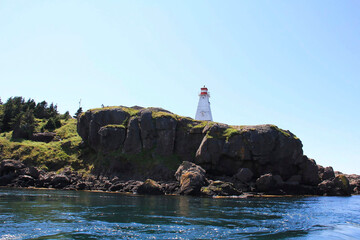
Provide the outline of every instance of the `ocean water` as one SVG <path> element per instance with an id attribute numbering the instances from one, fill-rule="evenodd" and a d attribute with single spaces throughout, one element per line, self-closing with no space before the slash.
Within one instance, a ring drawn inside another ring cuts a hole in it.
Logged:
<path id="1" fill-rule="evenodd" d="M 296 197 L 239 199 L 235 198 L 209 198 L 178 196 L 150 196 L 128 195 L 115 193 L 84 192 L 80 191 L 0 189 L 0 239 L 360 239 L 360 196 L 344 197 Z"/>

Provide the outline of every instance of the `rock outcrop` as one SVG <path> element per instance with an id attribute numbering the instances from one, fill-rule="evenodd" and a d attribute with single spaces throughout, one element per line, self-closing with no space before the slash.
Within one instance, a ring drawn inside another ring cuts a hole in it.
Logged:
<path id="1" fill-rule="evenodd" d="M 350 186 L 348 178 L 344 175 L 342 174 L 333 178 L 325 180 L 319 184 L 319 188 L 320 194 L 331 196 L 347 196 L 351 195 L 352 191 L 351 187 Z"/>
<path id="2" fill-rule="evenodd" d="M 202 187 L 208 184 L 208 181 L 205 176 L 206 173 L 204 169 L 197 165 L 193 163 L 186 161 L 184 161 L 179 167 L 175 174 L 176 179 L 180 182 L 180 188 L 178 192 L 179 194 L 188 195 L 199 195 Z"/>
<path id="3" fill-rule="evenodd" d="M 158 180 L 165 179 L 170 180 L 176 169 L 168 167 L 170 162 L 173 167 L 185 161 L 175 175 L 180 184 L 178 192 L 182 194 L 200 194 L 201 188 L 208 185 L 205 173 L 215 178 L 223 177 L 233 182 L 235 187 L 241 190 L 267 192 L 295 193 L 299 191 L 303 194 L 327 194 L 324 180 L 334 181 L 334 172 L 332 168 L 325 168 L 318 166 L 314 160 L 303 155 L 302 144 L 300 140 L 289 131 L 281 129 L 273 125 L 241 126 L 231 126 L 219 123 L 194 120 L 190 118 L 179 116 L 160 108 L 122 107 L 111 107 L 89 110 L 78 119 L 78 132 L 86 144 L 98 153 L 106 154 L 116 151 L 120 156 L 117 161 L 110 160 L 110 169 L 123 169 L 125 173 L 133 174 L 140 167 L 134 165 L 134 158 L 137 162 L 141 159 L 159 164 L 149 167 L 143 177 L 150 177 Z M 215 194 L 217 186 L 212 185 L 209 189 Z M 183 171 L 184 167 L 189 167 L 193 170 Z M 356 189 L 353 183 L 352 189 Z M 344 189 L 343 194 L 347 193 Z"/>
<path id="4" fill-rule="evenodd" d="M 235 188 L 232 183 L 228 182 L 225 182 L 217 180 L 218 181 L 211 181 L 209 185 L 201 188 L 201 193 L 205 195 L 212 196 L 235 196 L 240 195 L 243 193 L 242 192 Z"/>
<path id="5" fill-rule="evenodd" d="M 137 190 L 137 193 L 141 194 L 156 195 L 162 195 L 164 194 L 164 190 L 162 188 L 160 184 L 155 181 L 151 179 L 147 179 L 144 183 L 139 186 Z"/>
<path id="6" fill-rule="evenodd" d="M 281 129 L 273 125 L 241 126 L 231 126 L 215 122 L 197 121 L 187 117 L 182 117 L 160 108 L 123 107 L 119 106 L 88 110 L 78 118 L 77 130 L 83 141 L 81 145 L 83 159 L 94 164 L 93 176 L 84 177 L 68 169 L 60 173 L 46 172 L 31 166 L 25 166 L 22 162 L 14 160 L 3 160 L 0 164 L 0 186 L 27 186 L 82 190 L 96 190 L 153 194 L 213 195 L 237 195 L 243 192 L 260 192 L 268 194 L 308 194 L 331 195 L 348 195 L 352 193 L 360 193 L 360 176 L 338 174 L 330 167 L 325 168 L 316 164 L 315 160 L 309 158 L 303 154 L 301 141 L 289 131 Z"/>
<path id="7" fill-rule="evenodd" d="M 147 152 L 153 158 L 172 156 L 177 156 L 180 161 L 190 161 L 202 166 L 209 174 L 233 176 L 237 174 L 239 169 L 246 168 L 252 172 L 255 179 L 266 173 L 272 173 L 280 176 L 285 180 L 294 175 L 302 175 L 303 184 L 317 184 L 317 167 L 312 161 L 303 156 L 301 141 L 289 131 L 282 130 L 273 125 L 245 126 L 231 126 L 217 123 L 200 121 L 178 116 L 165 110 L 152 108 L 144 109 L 138 108 L 115 107 L 90 110 L 82 114 L 78 121 L 78 133 L 91 148 L 98 152 L 108 152 L 114 151 L 121 152 L 125 159 L 127 154 L 136 154 Z M 316 178 L 312 174 L 316 172 Z"/>

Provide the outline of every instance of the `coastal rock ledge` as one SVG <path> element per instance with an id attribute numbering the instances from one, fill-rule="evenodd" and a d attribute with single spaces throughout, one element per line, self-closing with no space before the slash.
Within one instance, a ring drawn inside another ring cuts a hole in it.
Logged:
<path id="1" fill-rule="evenodd" d="M 224 180 L 232 183 L 241 191 L 258 191 L 277 194 L 311 194 L 348 195 L 348 191 L 342 191 L 327 190 L 323 183 L 320 191 L 318 186 L 323 181 L 336 181 L 334 176 L 329 179 L 322 179 L 321 176 L 332 176 L 324 173 L 324 168 L 317 165 L 315 161 L 303 155 L 302 143 L 294 134 L 287 130 L 283 130 L 274 125 L 240 126 L 232 126 L 215 122 L 199 121 L 190 118 L 177 115 L 160 108 L 124 107 L 120 106 L 95 109 L 90 110 L 81 115 L 78 120 L 78 132 L 84 142 L 96 152 L 108 156 L 115 151 L 118 155 L 108 159 L 115 168 L 106 171 L 126 175 L 130 171 L 136 176 L 141 171 L 143 179 L 150 177 L 160 180 L 172 180 L 176 169 L 169 166 L 179 166 L 181 162 L 186 161 L 196 164 L 206 171 L 207 178 L 215 180 Z M 153 165 L 146 164 L 147 171 L 142 170 L 144 160 L 153 161 Z M 240 177 L 246 172 L 246 176 Z"/>
<path id="2" fill-rule="evenodd" d="M 80 160 L 91 166 L 91 172 L 86 174 L 66 168 L 56 172 L 46 172 L 28 162 L 11 159 L 5 159 L 0 162 L 0 186 L 19 187 L 39 187 L 78 190 L 95 190 L 159 195 L 164 194 L 173 194 L 215 196 L 284 195 L 313 195 L 346 196 L 360 193 L 360 177 L 356 175 L 346 175 L 334 171 L 332 167 L 323 167 L 303 154 L 302 143 L 293 133 L 270 124 L 253 126 L 232 126 L 216 122 L 198 121 L 188 117 L 183 117 L 160 108 L 125 107 L 121 106 L 92 109 L 80 115 L 77 120 L 77 131 L 83 141 L 77 148 Z"/>

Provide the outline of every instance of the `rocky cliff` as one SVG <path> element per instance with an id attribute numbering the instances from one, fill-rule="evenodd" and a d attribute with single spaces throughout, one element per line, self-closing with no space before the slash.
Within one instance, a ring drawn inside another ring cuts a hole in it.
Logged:
<path id="1" fill-rule="evenodd" d="M 15 143 L 3 138 L 0 147 L 2 154 L 0 164 L 0 186 L 15 187 L 34 187 L 76 190 L 96 190 L 116 192 L 129 192 L 141 194 L 178 194 L 191 195 L 252 197 L 265 194 L 288 195 L 347 195 L 360 193 L 360 175 L 347 175 L 334 171 L 332 167 L 322 167 L 313 160 L 303 155 L 301 141 L 292 133 L 272 125 L 246 126 L 231 126 L 214 122 L 198 121 L 177 115 L 163 109 L 134 107 L 108 107 L 89 110 L 78 118 L 76 127 L 73 120 L 51 135 L 50 143 Z M 75 133 L 76 128 L 81 138 Z"/>
<path id="2" fill-rule="evenodd" d="M 116 167 L 125 171 L 136 169 L 136 161 L 141 158 L 160 163 L 157 167 L 162 166 L 161 159 L 166 162 L 173 161 L 175 167 L 183 161 L 189 161 L 201 166 L 209 175 L 229 177 L 241 179 L 241 174 L 246 168 L 251 174 L 250 180 L 254 180 L 265 174 L 272 174 L 284 182 L 289 181 L 312 186 L 317 185 L 320 180 L 317 166 L 314 160 L 309 159 L 303 154 L 301 141 L 289 131 L 281 129 L 273 125 L 243 126 L 231 126 L 213 122 L 197 121 L 187 117 L 182 117 L 160 108 L 122 107 L 110 107 L 90 110 L 82 114 L 78 120 L 78 133 L 86 144 L 110 161 L 108 168 Z M 173 173 L 168 173 L 168 177 L 173 177 Z M 167 170 L 175 172 L 176 168 Z M 147 172 L 151 175 L 155 174 Z"/>

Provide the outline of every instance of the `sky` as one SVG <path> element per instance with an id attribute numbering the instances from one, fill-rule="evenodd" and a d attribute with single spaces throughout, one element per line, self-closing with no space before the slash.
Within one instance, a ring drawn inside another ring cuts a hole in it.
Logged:
<path id="1" fill-rule="evenodd" d="M 213 0 L 203 1 L 119 1 L 74 1 L 0 0 L 0 97 L 4 103 L 11 96 L 21 96 L 39 101 L 45 100 L 58 105 L 58 110 L 62 113 L 68 110 L 73 115 L 79 107 L 80 98 L 83 110 L 105 106 L 126 106 L 161 107 L 180 115 L 194 117 L 201 87 L 206 85 L 211 93 L 211 108 L 214 121 L 234 125 L 274 124 L 295 134 L 302 140 L 304 153 L 322 166 L 333 166 L 337 171 L 360 174 L 360 140 L 359 113 L 360 93 L 360 2 L 356 0 L 340 1 L 331 0 L 305 1 L 217 1 Z"/>

